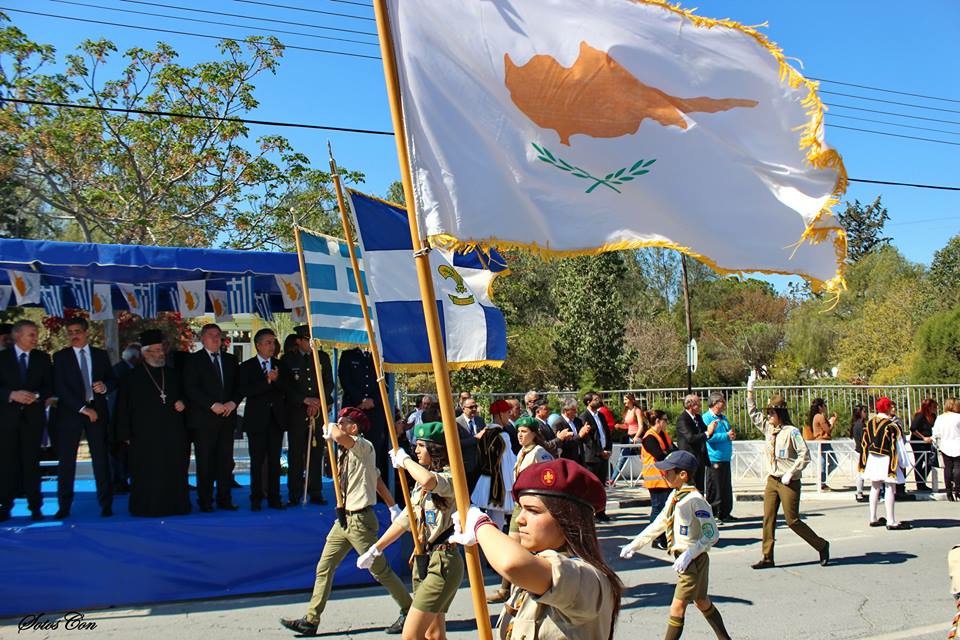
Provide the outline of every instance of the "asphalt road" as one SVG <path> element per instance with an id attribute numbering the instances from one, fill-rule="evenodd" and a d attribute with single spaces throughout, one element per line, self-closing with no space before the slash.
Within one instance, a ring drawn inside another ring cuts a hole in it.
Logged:
<path id="1" fill-rule="evenodd" d="M 809 526 L 831 542 L 833 565 L 820 568 L 816 552 L 781 524 L 776 551 L 777 568 L 758 572 L 748 566 L 760 557 L 760 502 L 737 503 L 738 522 L 721 529 L 721 542 L 711 553 L 711 595 L 734 639 L 822 639 L 923 640 L 944 638 L 955 610 L 948 586 L 945 554 L 960 541 L 960 504 L 935 501 L 898 504 L 898 517 L 914 521 L 912 531 L 891 531 L 867 527 L 867 506 L 854 503 L 850 501 L 804 499 L 800 507 Z M 295 636 L 278 625 L 277 618 L 302 616 L 309 594 L 302 592 L 259 597 L 197 601 L 137 608 L 82 612 L 84 623 L 96 622 L 96 629 L 67 629 L 63 620 L 55 630 L 18 630 L 17 620 L 0 620 L 0 638 L 171 638 L 175 640 L 234 640 L 238 638 L 290 638 Z M 615 638 L 648 639 L 662 638 L 675 581 L 667 556 L 649 547 L 630 561 L 619 560 L 617 549 L 646 523 L 647 507 L 611 511 L 614 521 L 599 528 L 603 550 L 627 586 Z M 320 635 L 329 638 L 382 638 L 382 627 L 392 622 L 398 613 L 386 592 L 377 587 L 335 591 L 321 620 Z M 475 639 L 475 620 L 466 581 L 448 615 L 448 638 Z M 683 638 L 714 638 L 701 615 L 691 606 Z M 486 584 L 493 585 L 496 579 L 490 574 Z M 46 618 L 55 619 L 57 612 L 49 612 Z"/>

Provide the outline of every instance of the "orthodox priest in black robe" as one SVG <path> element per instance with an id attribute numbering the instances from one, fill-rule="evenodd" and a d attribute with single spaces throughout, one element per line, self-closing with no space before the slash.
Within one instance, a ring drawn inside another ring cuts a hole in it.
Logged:
<path id="1" fill-rule="evenodd" d="M 184 405 L 179 377 L 174 368 L 167 366 L 162 333 L 158 330 L 148 330 L 140 335 L 142 360 L 121 384 L 118 392 L 116 411 L 116 439 L 129 444 L 129 468 L 131 479 L 129 506 L 130 513 L 135 516 L 164 516 L 186 514 L 190 512 L 188 477 L 188 463 L 183 454 L 187 445 L 187 433 L 183 417 Z"/>

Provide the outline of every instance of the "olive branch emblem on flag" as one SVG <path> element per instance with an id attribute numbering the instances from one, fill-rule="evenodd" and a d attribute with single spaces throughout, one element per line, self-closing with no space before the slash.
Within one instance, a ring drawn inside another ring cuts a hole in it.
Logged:
<path id="1" fill-rule="evenodd" d="M 618 193 L 622 193 L 620 189 L 615 188 L 650 172 L 649 167 L 656 162 L 656 159 L 647 160 L 641 159 L 629 167 L 624 167 L 606 174 L 603 178 L 596 177 L 580 167 L 572 165 L 563 159 L 556 156 L 547 148 L 531 143 L 538 154 L 538 159 L 578 178 L 592 180 L 593 184 L 586 189 L 585 193 L 590 194 L 599 186 L 605 186 Z"/>

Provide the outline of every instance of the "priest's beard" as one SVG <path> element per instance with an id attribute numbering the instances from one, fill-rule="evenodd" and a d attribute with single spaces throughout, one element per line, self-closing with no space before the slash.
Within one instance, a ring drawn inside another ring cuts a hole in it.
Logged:
<path id="1" fill-rule="evenodd" d="M 165 354 L 153 354 L 145 352 L 141 355 L 143 355 L 143 359 L 146 364 L 152 367 L 164 367 L 165 365 L 166 358 Z"/>

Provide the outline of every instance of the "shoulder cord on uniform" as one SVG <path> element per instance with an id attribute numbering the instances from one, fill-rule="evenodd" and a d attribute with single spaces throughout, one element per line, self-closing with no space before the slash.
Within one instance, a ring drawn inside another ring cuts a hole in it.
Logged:
<path id="1" fill-rule="evenodd" d="M 960 628 L 960 597 L 955 596 L 955 600 L 957 608 L 957 614 L 954 616 L 951 627 L 946 638 L 950 640 L 954 639 L 958 637 L 958 628 Z"/>

